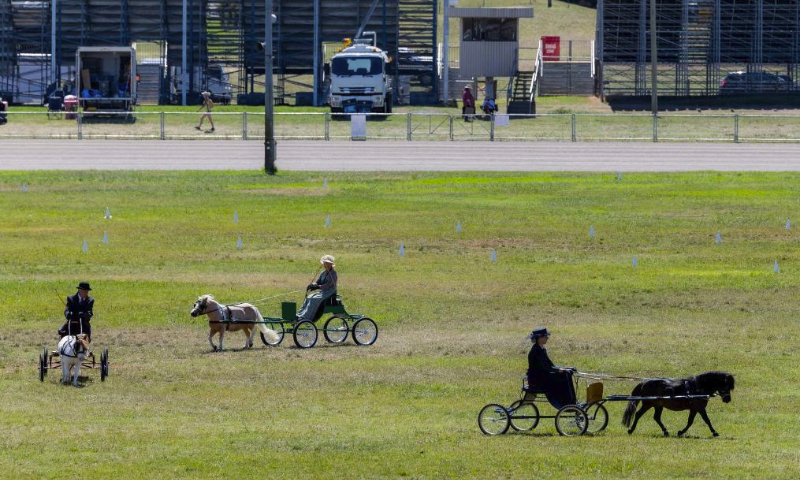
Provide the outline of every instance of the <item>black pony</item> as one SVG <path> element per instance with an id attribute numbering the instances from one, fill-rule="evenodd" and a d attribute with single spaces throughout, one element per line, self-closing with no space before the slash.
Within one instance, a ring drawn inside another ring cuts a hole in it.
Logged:
<path id="1" fill-rule="evenodd" d="M 725 372 L 711 371 L 692 377 L 681 379 L 651 379 L 637 385 L 631 395 L 638 397 L 663 397 L 697 395 L 720 395 L 724 403 L 731 402 L 731 392 L 734 388 L 734 376 Z M 630 427 L 627 433 L 633 433 L 640 418 L 649 408 L 655 408 L 654 419 L 662 429 L 664 436 L 669 436 L 668 431 L 661 421 L 661 415 L 664 408 L 675 411 L 690 410 L 687 426 L 678 432 L 678 436 L 682 436 L 689 429 L 698 413 L 709 427 L 714 437 L 720 436 L 714 429 L 705 410 L 709 399 L 701 398 L 675 399 L 664 398 L 655 400 L 642 400 L 642 407 L 636 411 L 638 401 L 631 400 L 624 413 L 622 421 L 623 425 Z"/>

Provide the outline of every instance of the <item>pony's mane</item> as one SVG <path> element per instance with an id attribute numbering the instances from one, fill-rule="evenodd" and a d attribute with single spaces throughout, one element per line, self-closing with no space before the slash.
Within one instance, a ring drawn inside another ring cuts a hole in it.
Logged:
<path id="1" fill-rule="evenodd" d="M 735 376 L 727 372 L 719 371 L 709 371 L 698 375 L 695 377 L 722 377 L 726 379 L 726 381 L 730 381 L 730 388 L 733 389 L 735 385 Z"/>
<path id="2" fill-rule="evenodd" d="M 210 300 L 215 301 L 215 299 L 213 295 L 211 294 L 204 294 L 206 295 L 201 295 L 198 300 Z"/>

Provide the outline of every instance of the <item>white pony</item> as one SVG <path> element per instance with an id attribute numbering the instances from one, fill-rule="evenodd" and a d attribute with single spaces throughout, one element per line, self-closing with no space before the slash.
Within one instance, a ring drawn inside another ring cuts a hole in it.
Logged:
<path id="1" fill-rule="evenodd" d="M 62 370 L 62 383 L 69 384 L 70 371 L 74 368 L 73 380 L 72 382 L 73 386 L 79 386 L 78 379 L 81 365 L 88 351 L 89 345 L 86 334 L 81 334 L 77 335 L 69 335 L 65 336 L 59 341 L 57 349 L 60 359 Z"/>
<path id="2" fill-rule="evenodd" d="M 211 294 L 207 294 L 199 297 L 191 312 L 191 316 L 208 315 L 210 331 L 208 337 L 209 343 L 214 351 L 223 351 L 223 340 L 225 332 L 243 330 L 247 337 L 244 348 L 251 348 L 253 344 L 253 338 L 257 329 L 267 338 L 270 343 L 277 343 L 280 337 L 275 331 L 266 327 L 263 317 L 255 306 L 247 303 L 243 303 L 232 306 L 220 305 Z M 212 339 L 217 332 L 219 336 L 219 346 L 215 345 Z"/>

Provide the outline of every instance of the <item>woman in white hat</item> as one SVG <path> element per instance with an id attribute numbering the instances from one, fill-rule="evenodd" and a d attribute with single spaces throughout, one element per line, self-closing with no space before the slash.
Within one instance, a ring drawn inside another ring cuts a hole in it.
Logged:
<path id="1" fill-rule="evenodd" d="M 194 128 L 197 130 L 201 130 L 203 123 L 204 119 L 207 117 L 211 125 L 211 129 L 207 132 L 212 134 L 215 130 L 211 112 L 214 108 L 214 104 L 211 98 L 211 93 L 207 91 L 202 92 L 203 99 L 203 103 L 198 111 L 198 112 L 204 108 L 206 109 L 206 112 L 201 116 L 199 125 Z"/>
<path id="2" fill-rule="evenodd" d="M 319 260 L 324 269 L 320 275 L 316 282 L 312 283 L 307 287 L 307 291 L 317 291 L 307 297 L 297 315 L 298 321 L 303 320 L 308 320 L 313 321 L 319 308 L 325 300 L 335 295 L 338 280 L 338 276 L 335 270 L 335 260 L 333 256 L 329 255 L 325 255 Z"/>

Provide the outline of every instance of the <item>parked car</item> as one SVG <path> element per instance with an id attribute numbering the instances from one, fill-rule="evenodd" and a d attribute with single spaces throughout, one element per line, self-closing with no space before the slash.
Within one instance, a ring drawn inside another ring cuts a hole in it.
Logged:
<path id="1" fill-rule="evenodd" d="M 791 84 L 791 79 L 786 80 L 788 76 L 777 75 L 769 72 L 733 72 L 726 75 L 720 86 L 720 94 L 737 93 L 749 93 L 776 92 L 789 91 Z"/>

